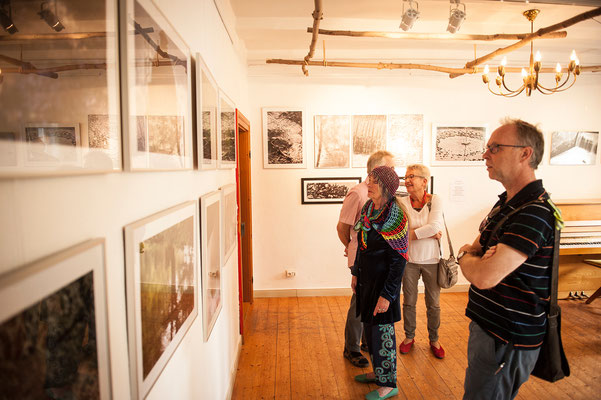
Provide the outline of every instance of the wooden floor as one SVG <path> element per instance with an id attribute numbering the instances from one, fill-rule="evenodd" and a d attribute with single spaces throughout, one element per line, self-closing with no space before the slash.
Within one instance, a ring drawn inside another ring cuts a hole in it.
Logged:
<path id="1" fill-rule="evenodd" d="M 245 325 L 246 332 L 233 392 L 233 399 L 361 399 L 377 386 L 355 382 L 353 376 L 371 371 L 354 367 L 342 356 L 344 344 L 344 325 L 350 297 L 256 298 Z M 464 315 L 468 293 L 442 293 L 441 298 L 441 314 L 440 341 L 448 355 L 442 360 L 436 359 L 429 350 L 423 295 L 418 298 L 418 319 L 415 344 L 409 355 L 398 354 L 397 369 L 400 394 L 393 399 L 461 399 L 467 358 L 468 319 Z M 522 387 L 517 398 L 530 400 L 573 399 L 601 399 L 601 299 L 587 305 L 581 300 L 559 301 L 562 309 L 562 336 L 571 369 L 571 376 L 553 384 L 532 377 Z M 404 337 L 401 321 L 396 326 L 397 346 Z"/>

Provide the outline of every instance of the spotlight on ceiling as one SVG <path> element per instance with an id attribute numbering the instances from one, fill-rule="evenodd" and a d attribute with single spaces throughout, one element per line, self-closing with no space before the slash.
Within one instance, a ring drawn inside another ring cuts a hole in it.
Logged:
<path id="1" fill-rule="evenodd" d="M 456 33 L 459 29 L 466 17 L 466 11 L 465 4 L 461 3 L 460 0 L 450 0 L 450 4 L 455 4 L 455 8 L 450 7 L 449 23 L 447 27 L 447 31 L 451 33 Z M 459 10 L 459 5 L 463 6 L 463 10 Z"/>
<path id="2" fill-rule="evenodd" d="M 59 20 L 55 13 L 54 13 L 48 8 L 48 4 L 45 2 L 41 2 L 41 10 L 38 14 L 49 26 L 57 32 L 62 31 L 65 27 Z M 55 12 L 56 10 L 56 1 L 55 3 Z"/>
<path id="3" fill-rule="evenodd" d="M 414 23 L 419 17 L 419 6 L 417 1 L 409 0 L 403 0 L 403 12 L 402 19 L 401 23 L 399 27 L 405 31 L 411 29 Z M 405 4 L 408 3 L 409 8 L 405 11 Z M 415 4 L 415 7 L 412 5 Z"/>
<path id="4" fill-rule="evenodd" d="M 7 31 L 10 35 L 19 31 L 14 24 L 11 17 L 12 11 L 10 6 L 10 2 L 0 2 L 0 16 L 0 23 L 3 29 Z M 6 4 L 8 4 L 8 12 L 5 11 L 4 6 Z"/>

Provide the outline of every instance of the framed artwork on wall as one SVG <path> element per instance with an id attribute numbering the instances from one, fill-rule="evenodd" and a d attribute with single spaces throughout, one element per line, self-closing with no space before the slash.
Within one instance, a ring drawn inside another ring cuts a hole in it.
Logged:
<path id="1" fill-rule="evenodd" d="M 220 191 L 215 191 L 201 197 L 200 202 L 200 208 L 202 255 L 202 275 L 203 319 L 204 341 L 208 341 L 214 326 L 220 313 L 222 306 L 221 255 L 222 250 L 221 235 L 221 195 Z"/>
<path id="2" fill-rule="evenodd" d="M 29 398 L 60 398 L 67 390 L 73 398 L 99 399 L 106 400 L 111 399 L 111 393 L 105 283 L 105 248 L 104 239 L 94 239 L 0 276 L 0 335 L 3 349 L 0 364 L 2 375 L 0 382 L 0 398 L 22 399 Z"/>
<path id="3" fill-rule="evenodd" d="M 424 135 L 423 128 L 423 114 L 392 114 L 388 116 L 388 123 L 386 149 L 394 155 L 395 166 L 400 167 L 418 163 L 423 165 L 423 139 Z"/>
<path id="4" fill-rule="evenodd" d="M 304 136 L 304 127 L 303 110 L 298 108 L 262 108 L 263 135 L 263 164 L 264 168 L 306 168 L 306 156 Z"/>
<path id="5" fill-rule="evenodd" d="M 301 204 L 341 204 L 350 189 L 361 182 L 361 177 L 336 177 L 332 178 L 301 178 Z"/>
<path id="6" fill-rule="evenodd" d="M 209 70 L 201 56 L 200 53 L 196 53 L 196 101 L 197 123 L 197 130 L 196 134 L 197 140 L 198 162 L 198 168 L 202 170 L 211 169 L 215 169 L 217 165 L 217 139 L 218 119 L 217 115 L 218 105 L 218 88 Z"/>
<path id="7" fill-rule="evenodd" d="M 190 201 L 163 211 L 126 226 L 124 230 L 126 259 L 126 283 L 128 338 L 129 343 L 132 398 L 144 399 L 156 381 L 194 320 L 198 313 L 198 222 L 196 201 Z"/>
<path id="8" fill-rule="evenodd" d="M 96 32 L 76 37 L 57 33 L 41 21 L 38 13 L 31 12 L 31 4 L 19 1 L 10 2 L 11 15 L 18 15 L 18 35 L 38 35 L 45 31 L 43 40 L 0 41 L 0 52 L 3 56 L 2 75 L 2 90 L 0 94 L 0 131 L 17 134 L 8 141 L 6 136 L 0 138 L 0 155 L 9 155 L 9 160 L 0 160 L 0 177 L 56 176 L 114 172 L 122 170 L 121 145 L 119 67 L 118 4 L 117 0 L 91 0 L 83 2 L 66 2 L 59 5 L 61 16 L 69 16 L 57 31 L 64 27 L 67 32 Z M 112 115 L 117 128 L 106 131 L 106 141 L 112 143 L 118 148 L 114 151 L 100 146 L 90 146 L 88 136 L 93 134 L 87 125 L 86 117 L 90 114 Z M 52 2 L 42 2 L 38 8 L 53 10 Z"/>
<path id="9" fill-rule="evenodd" d="M 222 241 L 223 245 L 222 258 L 222 265 L 225 266 L 231 254 L 233 253 L 237 246 L 238 232 L 238 214 L 236 192 L 236 186 L 233 184 L 229 184 L 220 188 L 222 196 L 221 200 L 222 208 L 222 220 L 223 224 L 222 229 Z"/>
<path id="10" fill-rule="evenodd" d="M 191 57 L 190 50 L 174 28 L 151 0 L 128 0 L 121 3 L 124 10 L 121 26 L 124 60 L 122 79 L 124 98 L 123 110 L 129 115 L 124 140 L 125 168 L 130 171 L 153 170 L 184 170 L 193 168 L 193 146 L 191 113 L 192 99 L 191 83 L 192 79 Z M 140 117 L 144 118 L 145 125 L 141 125 Z"/>
<path id="11" fill-rule="evenodd" d="M 386 139 L 387 123 L 386 115 L 352 115 L 352 167 L 359 168 L 366 168 L 367 162 L 370 155 L 376 151 L 386 149 Z"/>
<path id="12" fill-rule="evenodd" d="M 75 123 L 30 123 L 25 126 L 23 142 L 25 144 L 23 158 L 25 166 L 46 166 L 69 165 L 78 167 L 82 167 L 82 152 L 77 150 L 81 147 L 81 140 L 79 124 Z"/>
<path id="13" fill-rule="evenodd" d="M 599 140 L 599 131 L 559 131 L 551 133 L 551 140 L 550 165 L 592 165 L 596 164 Z"/>
<path id="14" fill-rule="evenodd" d="M 350 143 L 351 119 L 349 115 L 316 115 L 314 121 L 314 152 L 315 168 L 346 168 L 350 167 Z"/>
<path id="15" fill-rule="evenodd" d="M 468 124 L 461 125 L 451 124 L 432 124 L 432 158 L 431 163 L 433 166 L 448 165 L 465 166 L 474 165 L 483 165 L 484 163 L 482 156 L 486 148 L 486 143 L 488 136 L 488 125 Z"/>
<path id="16" fill-rule="evenodd" d="M 218 167 L 222 169 L 236 167 L 236 126 L 235 107 L 232 101 L 227 97 L 223 91 L 220 91 L 219 98 L 219 102 L 220 108 L 219 113 L 218 158 Z"/>

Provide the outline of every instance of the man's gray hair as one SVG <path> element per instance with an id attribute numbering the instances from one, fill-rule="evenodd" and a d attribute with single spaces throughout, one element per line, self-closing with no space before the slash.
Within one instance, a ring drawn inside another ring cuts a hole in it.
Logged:
<path id="1" fill-rule="evenodd" d="M 544 138 L 543 134 L 539 128 L 531 124 L 520 119 L 505 118 L 502 122 L 503 125 L 510 125 L 515 127 L 515 131 L 517 136 L 518 144 L 530 147 L 533 149 L 533 153 L 529 163 L 530 167 L 536 170 L 542 159 L 544 151 Z"/>
<path id="2" fill-rule="evenodd" d="M 386 165 L 385 157 L 389 157 L 394 160 L 394 155 L 389 152 L 384 150 L 380 150 L 375 152 L 371 154 L 367 162 L 367 173 L 370 174 L 373 169 L 379 166 Z"/>

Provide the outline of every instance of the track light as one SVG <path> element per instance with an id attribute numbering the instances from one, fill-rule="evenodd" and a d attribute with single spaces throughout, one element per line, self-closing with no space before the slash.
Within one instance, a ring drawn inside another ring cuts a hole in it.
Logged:
<path id="1" fill-rule="evenodd" d="M 414 23 L 419 17 L 419 6 L 417 1 L 409 0 L 403 0 L 403 12 L 402 19 L 401 23 L 399 27 L 405 31 L 411 29 Z M 409 3 L 409 7 L 405 12 L 405 3 Z M 416 7 L 413 7 L 413 3 L 415 3 Z"/>
<path id="2" fill-rule="evenodd" d="M 48 4 L 45 2 L 41 2 L 41 10 L 38 14 L 49 26 L 57 32 L 61 31 L 65 28 L 58 18 L 55 13 L 54 13 L 48 8 Z"/>
<path id="3" fill-rule="evenodd" d="M 458 0 L 450 0 L 450 4 L 455 4 L 455 8 L 450 7 L 449 23 L 447 27 L 447 31 L 451 33 L 456 33 L 459 29 L 466 17 L 466 10 L 465 5 Z M 459 5 L 463 5 L 463 10 L 459 10 Z"/>
<path id="4" fill-rule="evenodd" d="M 18 30 L 14 24 L 11 17 L 12 11 L 11 13 L 10 3 L 8 3 L 9 5 L 9 9 L 8 13 L 2 8 L 0 8 L 0 25 L 1 23 L 3 29 L 7 31 L 9 34 L 13 34 L 17 32 L 18 32 Z"/>

